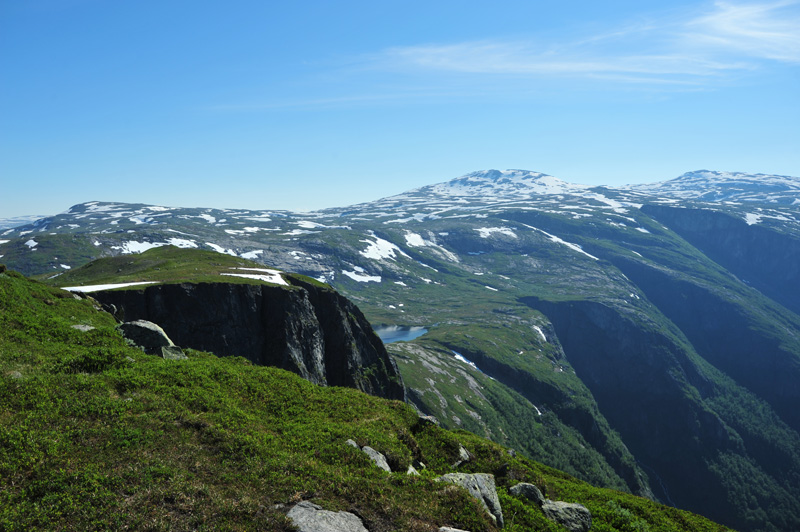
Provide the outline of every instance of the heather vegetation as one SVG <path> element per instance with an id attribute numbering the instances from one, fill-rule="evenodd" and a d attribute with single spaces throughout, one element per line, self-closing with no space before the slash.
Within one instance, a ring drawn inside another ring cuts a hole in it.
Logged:
<path id="1" fill-rule="evenodd" d="M 124 342 L 111 315 L 99 310 L 91 299 L 80 298 L 9 271 L 0 274 L 0 530 L 47 530 L 134 529 L 167 530 L 221 529 L 234 530 L 293 530 L 284 512 L 297 501 L 310 500 L 326 508 L 357 512 L 370 530 L 435 530 L 443 524 L 476 531 L 495 529 L 484 510 L 462 490 L 445 487 L 434 478 L 450 471 L 462 444 L 474 457 L 458 470 L 495 473 L 508 530 L 558 530 L 535 505 L 507 494 L 508 487 L 521 480 L 537 484 L 548 498 L 582 503 L 593 513 L 595 531 L 716 531 L 725 529 L 698 516 L 617 491 L 597 488 L 518 455 L 512 457 L 504 447 L 465 431 L 452 432 L 422 421 L 409 406 L 342 388 L 315 386 L 286 371 L 253 365 L 238 357 L 221 358 L 189 349 L 187 361 L 172 361 L 148 355 Z M 364 454 L 344 443 L 349 438 L 385 453 L 395 473 L 386 473 L 373 466 Z M 415 458 L 428 465 L 419 477 L 406 476 L 405 469 Z"/>

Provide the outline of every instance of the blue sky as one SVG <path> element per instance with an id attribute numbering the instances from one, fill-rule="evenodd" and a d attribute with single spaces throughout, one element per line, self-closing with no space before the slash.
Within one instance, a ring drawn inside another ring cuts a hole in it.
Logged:
<path id="1" fill-rule="evenodd" d="M 800 176 L 800 3 L 796 1 L 753 2 L 557 1 L 307 1 L 303 2 L 170 0 L 5 0 L 0 5 L 0 218 L 28 214 L 52 214 L 89 200 L 137 202 L 163 205 L 305 210 L 365 202 L 486 168 L 520 168 L 544 172 L 571 182 L 608 185 L 666 180 L 692 170 L 707 169 Z"/>

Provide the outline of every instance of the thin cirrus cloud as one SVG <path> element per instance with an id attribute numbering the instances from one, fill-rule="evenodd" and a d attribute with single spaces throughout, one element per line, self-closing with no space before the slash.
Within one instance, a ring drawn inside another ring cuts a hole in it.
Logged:
<path id="1" fill-rule="evenodd" d="M 736 4 L 717 2 L 709 12 L 678 20 L 640 24 L 595 36 L 585 36 L 572 42 L 546 43 L 531 41 L 483 40 L 448 44 L 436 44 L 388 48 L 374 57 L 373 67 L 427 72 L 558 77 L 563 76 L 601 78 L 623 82 L 704 85 L 709 80 L 727 73 L 757 69 L 767 61 L 800 63 L 800 15 L 796 8 L 798 1 L 783 1 L 766 4 Z"/>

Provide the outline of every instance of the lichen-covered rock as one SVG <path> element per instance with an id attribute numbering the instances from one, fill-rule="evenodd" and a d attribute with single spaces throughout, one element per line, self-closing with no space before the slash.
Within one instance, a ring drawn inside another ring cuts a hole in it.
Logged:
<path id="1" fill-rule="evenodd" d="M 175 345 L 162 327 L 150 321 L 142 319 L 123 323 L 118 327 L 124 338 L 147 353 L 161 355 L 161 349 L 165 347 L 171 347 Z"/>
<path id="2" fill-rule="evenodd" d="M 470 453 L 461 445 L 459 445 L 459 455 L 457 460 L 452 465 L 453 468 L 456 468 L 462 464 L 468 462 L 471 458 Z"/>
<path id="3" fill-rule="evenodd" d="M 384 455 L 383 454 L 368 446 L 364 446 L 362 449 L 363 452 L 368 455 L 375 465 L 380 468 L 387 472 L 391 472 L 391 469 Z"/>
<path id="4" fill-rule="evenodd" d="M 502 510 L 497 493 L 493 475 L 484 473 L 467 474 L 465 473 L 450 473 L 438 478 L 437 480 L 447 482 L 458 485 L 466 489 L 472 497 L 481 502 L 484 507 L 499 527 L 502 528 L 504 524 Z"/>
<path id="5" fill-rule="evenodd" d="M 541 507 L 546 500 L 537 486 L 529 483 L 519 483 L 509 489 L 509 493 L 514 496 L 520 497 L 521 496 L 526 498 Z"/>
<path id="6" fill-rule="evenodd" d="M 179 346 L 166 346 L 161 348 L 161 355 L 163 359 L 170 360 L 187 360 L 188 358 Z"/>
<path id="7" fill-rule="evenodd" d="M 324 510 L 319 506 L 307 501 L 303 501 L 294 506 L 286 515 L 301 532 L 368 532 L 360 518 L 351 513 L 342 511 L 336 512 Z"/>
<path id="8" fill-rule="evenodd" d="M 545 499 L 542 493 L 535 485 L 527 483 L 519 483 L 509 489 L 509 493 L 514 496 L 521 496 L 526 498 L 535 503 L 540 507 L 547 518 L 563 526 L 571 532 L 587 532 L 591 527 L 592 518 L 589 510 L 582 505 L 575 503 L 570 503 Z"/>
<path id="9" fill-rule="evenodd" d="M 591 514 L 587 508 L 580 504 L 557 501 L 546 500 L 542 506 L 542 510 L 546 517 L 560 524 L 571 532 L 586 532 L 590 530 L 592 521 Z"/>

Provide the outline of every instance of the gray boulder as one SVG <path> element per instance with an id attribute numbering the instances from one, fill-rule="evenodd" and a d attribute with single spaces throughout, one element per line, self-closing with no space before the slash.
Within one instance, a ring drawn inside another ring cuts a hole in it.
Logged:
<path id="1" fill-rule="evenodd" d="M 179 346 L 165 346 L 161 347 L 161 354 L 162 358 L 169 360 L 187 360 L 188 358 Z"/>
<path id="2" fill-rule="evenodd" d="M 459 456 L 456 462 L 452 464 L 452 468 L 456 468 L 462 464 L 468 462 L 471 458 L 470 453 L 461 445 L 459 445 Z"/>
<path id="3" fill-rule="evenodd" d="M 542 510 L 546 517 L 555 522 L 560 524 L 566 528 L 571 532 L 587 532 L 591 527 L 592 519 L 591 514 L 587 508 L 580 504 L 557 501 L 546 500 L 542 506 Z"/>
<path id="4" fill-rule="evenodd" d="M 384 455 L 381 453 L 368 446 L 363 446 L 362 451 L 366 453 L 376 466 L 384 470 L 384 471 L 391 472 L 391 469 Z"/>
<path id="5" fill-rule="evenodd" d="M 138 320 L 123 323 L 117 327 L 121 332 L 124 338 L 147 353 L 161 356 L 166 359 L 175 360 L 181 360 L 187 358 L 180 348 L 176 346 L 159 325 L 145 320 Z"/>
<path id="6" fill-rule="evenodd" d="M 509 489 L 509 493 L 513 496 L 519 497 L 521 496 L 526 498 L 535 503 L 540 507 L 545 503 L 545 499 L 538 487 L 533 484 L 527 483 L 519 483 Z"/>
<path id="7" fill-rule="evenodd" d="M 535 485 L 527 483 L 520 483 L 508 489 L 510 494 L 517 497 L 521 496 L 526 498 L 535 503 L 540 507 L 547 518 L 563 526 L 571 532 L 587 532 L 591 527 L 591 514 L 587 508 L 582 505 L 575 503 L 570 503 L 545 499 L 542 493 Z"/>
<path id="8" fill-rule="evenodd" d="M 498 527 L 502 528 L 504 524 L 502 510 L 497 493 L 493 475 L 484 473 L 467 474 L 465 473 L 450 473 L 438 478 L 437 480 L 458 485 L 466 489 L 472 497 L 481 502 L 484 507 L 496 523 Z"/>
<path id="9" fill-rule="evenodd" d="M 324 510 L 319 506 L 307 501 L 303 501 L 294 506 L 286 515 L 301 532 L 368 532 L 360 518 L 351 513 L 342 511 L 336 512 Z"/>
<path id="10" fill-rule="evenodd" d="M 390 473 L 391 469 L 384 455 L 381 453 L 368 446 L 360 447 L 356 442 L 349 438 L 345 443 L 364 452 L 373 462 L 376 466 Z"/>

